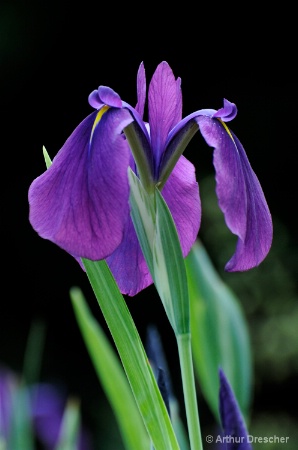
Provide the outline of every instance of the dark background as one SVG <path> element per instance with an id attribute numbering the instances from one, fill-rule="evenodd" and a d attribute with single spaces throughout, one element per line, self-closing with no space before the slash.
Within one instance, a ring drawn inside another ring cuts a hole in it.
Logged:
<path id="1" fill-rule="evenodd" d="M 113 419 L 78 330 L 69 298 L 69 288 L 75 284 L 82 288 L 95 315 L 104 328 L 104 323 L 84 273 L 72 258 L 53 244 L 39 238 L 28 222 L 27 194 L 30 183 L 45 170 L 42 149 L 43 144 L 52 159 L 71 132 L 92 111 L 87 99 L 90 92 L 101 84 L 112 87 L 127 103 L 136 104 L 136 75 L 140 62 L 144 61 L 148 82 L 158 64 L 164 59 L 170 64 L 176 77 L 182 77 L 183 106 L 184 116 L 200 108 L 220 108 L 224 97 L 237 104 L 238 114 L 230 126 L 241 141 L 264 190 L 275 224 L 275 231 L 272 255 L 251 276 L 229 277 L 223 271 L 219 243 L 208 220 L 208 179 L 213 175 L 212 152 L 197 135 L 185 155 L 196 165 L 198 179 L 206 193 L 206 219 L 203 219 L 201 237 L 221 275 L 236 291 L 248 316 L 254 345 L 256 382 L 254 402 L 254 416 L 265 419 L 254 426 L 266 426 L 269 413 L 273 413 L 276 421 L 290 427 L 297 424 L 297 408 L 298 336 L 295 332 L 298 323 L 297 262 L 297 113 L 298 96 L 294 33 L 290 23 L 291 15 L 248 19 L 249 26 L 231 23 L 228 13 L 215 23 L 212 10 L 196 15 L 194 9 L 186 6 L 170 16 L 144 6 L 142 10 L 124 4 L 121 11 L 117 5 L 82 4 L 76 9 L 71 3 L 1 2 L 0 27 L 0 66 L 2 182 L 1 216 L 2 240 L 2 290 L 0 310 L 0 362 L 21 372 L 28 333 L 33 323 L 38 320 L 45 324 L 46 334 L 40 379 L 62 385 L 68 392 L 81 398 L 84 420 L 97 440 L 110 435 L 105 423 Z M 174 338 L 154 289 L 150 287 L 134 298 L 126 299 L 143 339 L 149 322 L 157 324 L 170 357 L 170 366 L 176 368 L 178 363 Z M 211 418 L 202 400 L 203 424 Z M 117 435 L 116 426 L 111 423 L 111 434 Z M 251 290 L 250 277 L 258 288 Z M 179 381 L 179 373 L 172 376 Z"/>

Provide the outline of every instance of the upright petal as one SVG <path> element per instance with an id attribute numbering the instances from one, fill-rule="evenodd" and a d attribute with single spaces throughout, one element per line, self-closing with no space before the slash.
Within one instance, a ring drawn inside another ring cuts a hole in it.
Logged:
<path id="1" fill-rule="evenodd" d="M 127 178 L 127 170 L 129 158 L 129 149 L 124 137 L 120 134 L 123 127 L 130 123 L 132 119 L 128 111 L 119 109 L 108 109 L 104 114 L 95 112 L 88 116 L 75 130 L 65 143 L 54 159 L 52 164 L 48 170 L 32 182 L 29 191 L 29 201 L 30 207 L 29 218 L 32 225 L 41 237 L 52 241 L 74 256 L 84 257 L 93 260 L 103 259 L 113 252 L 122 240 L 125 221 L 127 215 L 129 190 Z M 99 121 L 99 114 L 103 115 Z"/>
<path id="2" fill-rule="evenodd" d="M 174 127 L 181 117 L 182 111 L 181 91 L 180 86 L 181 82 L 180 78 L 176 81 L 170 66 L 166 62 L 162 62 L 158 66 L 152 78 L 149 86 L 148 101 L 149 121 L 152 147 L 157 161 L 157 165 L 159 165 L 160 156 L 163 152 L 169 131 Z"/>
<path id="3" fill-rule="evenodd" d="M 146 79 L 145 70 L 143 62 L 142 62 L 139 67 L 137 77 L 137 104 L 135 108 L 138 112 L 141 117 L 143 118 L 146 98 Z"/>
<path id="4" fill-rule="evenodd" d="M 199 187 L 195 175 L 195 169 L 192 163 L 187 160 L 184 156 L 181 156 L 178 161 L 174 169 L 164 187 L 162 191 L 163 196 L 170 210 L 175 222 L 181 245 L 184 258 L 187 255 L 196 239 L 198 234 L 201 220 L 201 205 L 199 193 Z"/>
<path id="5" fill-rule="evenodd" d="M 224 431 L 224 435 L 227 439 L 226 450 L 252 450 L 252 447 L 249 442 L 248 437 L 247 429 L 238 404 L 231 387 L 222 369 L 220 369 L 219 374 L 220 383 L 219 402 L 219 408 L 221 423 Z"/>
<path id="6" fill-rule="evenodd" d="M 235 253 L 225 267 L 227 271 L 244 271 L 252 268 L 261 263 L 268 253 L 272 242 L 273 231 L 271 215 L 260 184 L 254 172 L 251 167 L 244 149 L 239 140 L 227 126 L 219 120 L 208 117 L 200 116 L 197 120 L 200 130 L 208 145 L 214 148 L 214 164 L 216 172 L 216 179 L 217 185 L 216 190 L 220 207 L 224 214 L 227 226 L 239 238 L 237 244 Z"/>

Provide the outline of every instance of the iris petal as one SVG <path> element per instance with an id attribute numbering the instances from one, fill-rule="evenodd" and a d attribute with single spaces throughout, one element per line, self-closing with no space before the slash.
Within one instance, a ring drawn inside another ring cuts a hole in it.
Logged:
<path id="1" fill-rule="evenodd" d="M 112 89 L 106 86 L 99 86 L 98 91 L 98 95 L 103 104 L 114 107 L 121 108 L 122 104 L 122 101 L 119 95 Z"/>
<path id="2" fill-rule="evenodd" d="M 92 91 L 89 96 L 88 99 L 89 104 L 96 109 L 100 109 L 102 106 L 106 105 L 114 107 L 121 108 L 122 104 L 122 102 L 120 96 L 112 89 L 106 86 L 98 86 L 100 87 L 96 90 Z"/>
<path id="3" fill-rule="evenodd" d="M 266 256 L 271 246 L 273 233 L 271 216 L 260 183 L 251 167 L 244 149 L 237 137 L 220 120 L 202 116 L 197 118 L 200 130 L 208 145 L 214 148 L 214 164 L 216 172 L 216 179 L 217 185 L 216 189 L 219 205 L 224 214 L 227 225 L 232 232 L 239 237 L 235 253 L 225 267 L 226 271 L 243 271 L 257 266 Z"/>
<path id="4" fill-rule="evenodd" d="M 88 101 L 91 106 L 96 109 L 100 109 L 104 104 L 103 103 L 100 99 L 98 94 L 98 90 L 93 90 L 90 94 L 88 98 Z"/>
<path id="5" fill-rule="evenodd" d="M 226 99 L 224 99 L 224 106 L 215 112 L 212 117 L 215 118 L 220 118 L 225 122 L 231 121 L 232 120 L 236 117 L 237 113 L 237 108 L 235 104 L 230 102 Z"/>
<path id="6" fill-rule="evenodd" d="M 248 435 L 245 423 L 232 389 L 222 369 L 220 369 L 219 374 L 220 383 L 219 404 L 219 411 L 224 434 L 227 437 L 226 450 L 253 450 L 248 440 Z"/>
<path id="7" fill-rule="evenodd" d="M 181 245 L 184 258 L 187 255 L 197 237 L 201 220 L 201 206 L 198 183 L 196 182 L 195 169 L 192 163 L 183 156 L 181 156 L 163 189 L 162 194 L 170 210 L 175 222 Z"/>
<path id="8" fill-rule="evenodd" d="M 130 296 L 134 296 L 139 292 L 153 283 L 153 281 L 146 263 L 139 243 L 136 235 L 130 214 L 127 214 L 127 219 L 122 242 L 111 255 L 106 260 L 111 270 L 119 288 L 122 294 L 126 294 Z"/>
<path id="9" fill-rule="evenodd" d="M 154 149 L 157 165 L 159 165 L 159 158 L 164 149 L 167 138 L 169 132 L 176 124 L 180 120 L 182 111 L 181 110 L 182 106 L 180 86 L 180 78 L 177 82 L 170 67 L 166 62 L 162 62 L 157 68 L 151 80 L 149 87 L 148 99 L 149 119 L 152 148 Z"/>
<path id="10" fill-rule="evenodd" d="M 127 171 L 129 156 L 129 148 L 124 138 L 119 134 L 121 129 L 133 120 L 127 110 L 109 109 L 98 122 L 93 132 L 91 144 L 90 139 L 92 128 L 97 116 L 97 112 L 91 114 L 77 127 L 53 160 L 52 164 L 48 170 L 32 182 L 29 191 L 29 200 L 30 208 L 29 219 L 34 229 L 44 238 L 52 241 L 74 256 L 84 257 L 93 260 L 103 259 L 113 252 L 122 239 L 128 207 L 128 200 L 129 190 L 127 178 Z"/>
<path id="11" fill-rule="evenodd" d="M 141 117 L 142 118 L 143 118 L 145 105 L 146 97 L 146 78 L 144 65 L 145 64 L 141 63 L 138 70 L 137 79 L 137 104 L 135 108 L 138 112 Z"/>

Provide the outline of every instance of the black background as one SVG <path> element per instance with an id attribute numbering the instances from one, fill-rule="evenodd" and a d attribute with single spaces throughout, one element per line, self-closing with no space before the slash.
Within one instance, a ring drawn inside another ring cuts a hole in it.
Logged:
<path id="1" fill-rule="evenodd" d="M 291 14 L 265 20 L 249 19 L 249 26 L 244 29 L 241 20 L 237 25 L 219 14 L 220 19 L 216 24 L 212 14 L 184 6 L 172 16 L 144 5 L 134 7 L 123 4 L 121 12 L 118 5 L 82 4 L 76 8 L 73 4 L 30 2 L 3 2 L 1 6 L 0 80 L 1 110 L 1 137 L 2 163 L 1 167 L 2 289 L 0 311 L 0 361 L 18 371 L 22 370 L 23 359 L 28 333 L 33 322 L 38 319 L 47 325 L 41 378 L 63 385 L 70 393 L 80 396 L 87 419 L 94 426 L 89 411 L 105 400 L 79 333 L 69 298 L 69 288 L 75 284 L 82 288 L 96 317 L 105 326 L 84 273 L 72 258 L 53 244 L 39 238 L 28 222 L 28 188 L 33 179 L 45 170 L 42 149 L 43 144 L 52 159 L 73 130 L 91 111 L 87 99 L 90 92 L 101 84 L 112 87 L 127 103 L 136 104 L 136 75 L 140 62 L 144 61 L 148 81 L 159 63 L 165 59 L 182 82 L 184 116 L 200 108 L 220 108 L 224 97 L 237 104 L 238 114 L 230 126 L 243 143 L 251 163 L 263 187 L 272 215 L 284 224 L 288 232 L 293 255 L 297 254 L 297 117 L 298 93 L 294 51 L 295 45 L 289 23 Z M 143 338 L 147 323 L 157 323 L 171 354 L 171 366 L 178 367 L 174 338 L 154 289 L 151 287 L 134 298 L 126 299 Z M 199 150 L 185 155 L 195 164 L 199 180 L 213 171 L 211 150 L 195 137 Z"/>

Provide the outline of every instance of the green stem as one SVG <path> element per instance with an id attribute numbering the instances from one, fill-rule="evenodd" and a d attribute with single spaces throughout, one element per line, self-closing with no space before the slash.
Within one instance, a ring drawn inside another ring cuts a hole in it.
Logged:
<path id="1" fill-rule="evenodd" d="M 177 340 L 183 388 L 186 413 L 190 442 L 191 450 L 203 450 L 203 449 L 197 402 L 193 365 L 191 343 L 191 335 L 189 334 L 177 335 Z"/>

